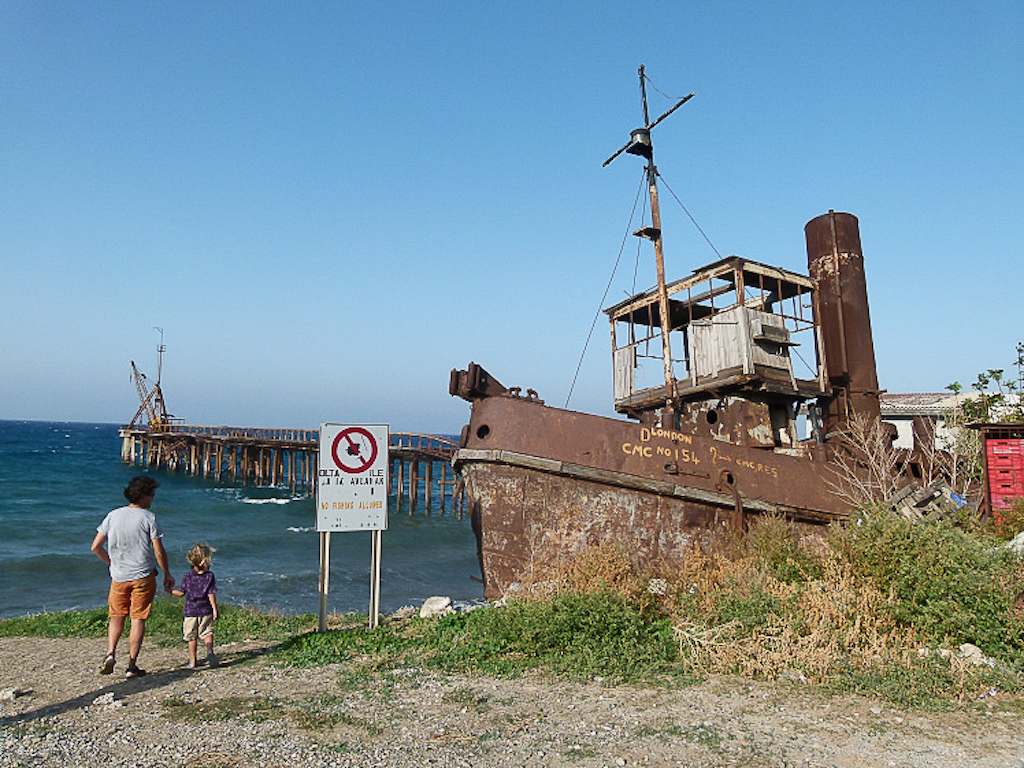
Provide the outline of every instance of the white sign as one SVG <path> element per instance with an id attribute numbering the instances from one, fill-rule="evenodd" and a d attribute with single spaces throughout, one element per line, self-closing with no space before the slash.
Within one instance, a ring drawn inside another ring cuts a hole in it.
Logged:
<path id="1" fill-rule="evenodd" d="M 346 531 L 378 531 L 387 529 L 388 496 L 387 485 L 389 430 L 387 425 L 358 426 L 331 424 L 322 424 L 320 430 L 317 487 L 317 532 Z"/>

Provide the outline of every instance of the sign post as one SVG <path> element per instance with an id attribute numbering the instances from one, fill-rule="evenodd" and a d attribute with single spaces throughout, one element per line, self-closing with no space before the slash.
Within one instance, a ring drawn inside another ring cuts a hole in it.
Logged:
<path id="1" fill-rule="evenodd" d="M 370 531 L 372 535 L 370 589 L 370 629 L 379 625 L 381 535 L 387 524 L 388 501 L 387 478 L 389 431 L 388 425 L 354 425 L 322 424 L 320 430 L 316 503 L 317 515 L 316 528 L 320 535 L 319 631 L 326 631 L 326 610 L 330 564 L 330 533 L 336 531 Z"/>

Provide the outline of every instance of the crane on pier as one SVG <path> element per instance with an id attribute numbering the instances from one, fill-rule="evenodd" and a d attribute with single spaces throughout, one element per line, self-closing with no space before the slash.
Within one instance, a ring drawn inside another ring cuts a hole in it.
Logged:
<path id="1" fill-rule="evenodd" d="M 137 367 L 135 363 L 131 360 L 132 375 L 141 403 L 129 425 L 133 428 L 147 428 L 151 431 L 157 431 L 169 425 L 172 417 L 168 414 L 160 383 L 162 371 L 162 355 L 166 348 L 163 342 L 163 329 L 157 328 L 161 335 L 161 342 L 158 346 L 158 372 L 157 381 L 150 387 L 146 377 Z M 147 421 L 144 426 L 141 419 L 144 414 Z"/>
<path id="2" fill-rule="evenodd" d="M 135 428 L 147 428 L 151 430 L 157 429 L 170 423 L 170 419 L 159 382 L 150 387 L 145 374 L 139 371 L 134 362 L 131 361 L 132 374 L 140 399 L 140 406 L 128 426 Z M 146 416 L 146 423 L 142 422 L 142 416 Z"/>

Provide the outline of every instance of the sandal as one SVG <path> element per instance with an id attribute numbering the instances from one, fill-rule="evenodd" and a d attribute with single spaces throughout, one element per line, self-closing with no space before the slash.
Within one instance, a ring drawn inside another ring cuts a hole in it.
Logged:
<path id="1" fill-rule="evenodd" d="M 129 667 L 126 671 L 125 675 L 126 679 L 130 679 L 144 676 L 148 673 L 146 671 L 138 667 Z"/>
<path id="2" fill-rule="evenodd" d="M 114 654 L 108 654 L 104 659 L 99 669 L 99 673 L 103 675 L 107 675 L 111 674 L 114 668 L 116 660 Z"/>

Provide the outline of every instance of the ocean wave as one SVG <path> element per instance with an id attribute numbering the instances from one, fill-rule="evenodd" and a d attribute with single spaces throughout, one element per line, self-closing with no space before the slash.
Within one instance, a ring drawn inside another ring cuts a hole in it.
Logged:
<path id="1" fill-rule="evenodd" d="M 288 582 L 305 582 L 312 578 L 316 578 L 317 572 L 310 569 L 287 573 L 279 573 L 255 570 L 249 573 L 245 583 L 251 584 L 253 579 L 287 583 Z"/>
<path id="2" fill-rule="evenodd" d="M 306 532 L 310 532 L 315 531 L 315 527 L 288 527 L 286 530 L 290 532 L 301 533 Z"/>
<path id="3" fill-rule="evenodd" d="M 289 503 L 296 499 L 290 498 L 241 498 L 238 500 L 242 503 L 259 505 L 266 504 L 272 504 L 283 505 Z"/>

